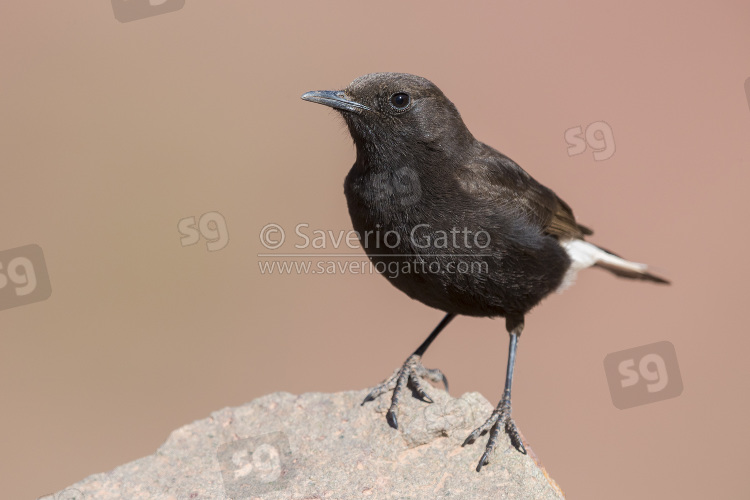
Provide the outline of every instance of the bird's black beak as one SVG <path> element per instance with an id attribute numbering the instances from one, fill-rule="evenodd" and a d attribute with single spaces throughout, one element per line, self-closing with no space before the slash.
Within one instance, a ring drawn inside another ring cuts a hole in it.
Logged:
<path id="1" fill-rule="evenodd" d="M 351 112 L 360 113 L 364 110 L 372 110 L 368 106 L 346 98 L 344 91 L 309 91 L 300 97 L 304 100 L 321 104 L 337 109 Z"/>

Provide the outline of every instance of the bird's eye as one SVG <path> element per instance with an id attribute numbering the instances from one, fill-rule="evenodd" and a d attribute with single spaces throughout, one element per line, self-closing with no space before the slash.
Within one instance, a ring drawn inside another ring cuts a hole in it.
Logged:
<path id="1" fill-rule="evenodd" d="M 409 106 L 410 102 L 410 97 L 407 93 L 399 92 L 401 93 L 396 93 L 391 96 L 390 101 L 391 105 L 398 110 L 403 110 Z"/>

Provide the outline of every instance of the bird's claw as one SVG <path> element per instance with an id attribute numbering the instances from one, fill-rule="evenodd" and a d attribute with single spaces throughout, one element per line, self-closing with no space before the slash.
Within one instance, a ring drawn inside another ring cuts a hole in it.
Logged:
<path id="1" fill-rule="evenodd" d="M 370 391 L 363 401 L 362 405 L 375 399 L 386 392 L 393 390 L 390 406 L 386 416 L 388 422 L 393 428 L 398 429 L 398 421 L 397 417 L 398 403 L 405 389 L 409 387 L 418 395 L 420 399 L 430 404 L 434 401 L 426 394 L 425 385 L 422 379 L 426 379 L 435 382 L 442 382 L 448 391 L 447 377 L 438 369 L 426 369 L 421 362 L 421 356 L 413 353 L 405 362 L 402 367 L 394 372 L 390 377 Z"/>
<path id="2" fill-rule="evenodd" d="M 476 469 L 477 472 L 481 471 L 481 468 L 488 463 L 490 454 L 494 449 L 502 429 L 508 434 L 513 446 L 521 453 L 527 454 L 519 432 L 511 416 L 511 402 L 509 398 L 503 398 L 486 422 L 475 430 L 467 437 L 462 446 L 473 443 L 478 437 L 484 434 L 489 430 L 490 436 L 484 452 Z"/>

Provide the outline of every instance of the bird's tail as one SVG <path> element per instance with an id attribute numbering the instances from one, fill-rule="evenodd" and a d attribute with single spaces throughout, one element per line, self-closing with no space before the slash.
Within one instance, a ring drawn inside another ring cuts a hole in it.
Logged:
<path id="1" fill-rule="evenodd" d="M 584 268 L 593 266 L 602 268 L 620 277 L 650 281 L 663 284 L 669 284 L 669 281 L 650 272 L 647 265 L 626 260 L 614 253 L 582 240 L 578 239 L 572 239 L 561 243 L 571 259 L 571 266 L 559 290 L 563 289 L 572 284 L 578 271 Z"/>

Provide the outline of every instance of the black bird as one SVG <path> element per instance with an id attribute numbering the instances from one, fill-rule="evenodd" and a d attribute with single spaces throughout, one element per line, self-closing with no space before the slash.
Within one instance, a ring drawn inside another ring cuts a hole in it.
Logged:
<path id="1" fill-rule="evenodd" d="M 467 437 L 464 446 L 490 430 L 487 446 L 476 471 L 485 466 L 503 428 L 518 451 L 527 453 L 511 416 L 511 388 L 518 341 L 524 327 L 524 316 L 547 295 L 571 284 L 579 270 L 596 265 L 622 277 L 668 283 L 648 271 L 647 265 L 630 262 L 583 239 L 593 232 L 576 222 L 571 208 L 551 190 L 540 184 L 510 158 L 472 137 L 454 104 L 431 82 L 419 76 L 395 73 L 373 73 L 358 78 L 342 91 L 307 91 L 301 99 L 332 107 L 342 114 L 356 146 L 356 161 L 347 176 L 344 187 L 351 219 L 365 250 L 377 270 L 406 295 L 447 313 L 445 317 L 398 371 L 368 394 L 362 405 L 393 389 L 392 402 L 386 418 L 392 427 L 397 428 L 398 401 L 407 386 L 429 403 L 422 379 L 448 382 L 438 369 L 425 369 L 420 358 L 435 338 L 456 315 L 504 317 L 510 340 L 504 395 L 488 420 Z"/>

